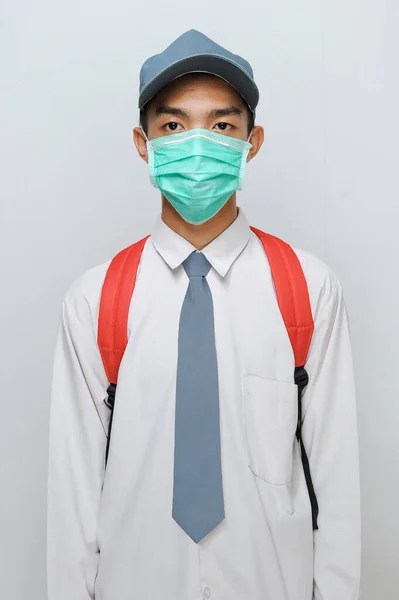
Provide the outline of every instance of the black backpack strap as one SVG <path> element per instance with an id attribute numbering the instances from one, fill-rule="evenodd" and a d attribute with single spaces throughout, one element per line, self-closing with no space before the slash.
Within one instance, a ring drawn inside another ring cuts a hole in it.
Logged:
<path id="1" fill-rule="evenodd" d="M 112 428 L 114 411 L 115 404 L 116 384 L 111 383 L 107 389 L 108 396 L 104 401 L 107 406 L 110 410 L 110 418 L 109 423 L 107 440 L 105 458 L 105 466 L 107 466 L 108 457 L 110 446 Z"/>
<path id="2" fill-rule="evenodd" d="M 318 518 L 319 510 L 318 503 L 313 484 L 311 475 L 309 462 L 302 438 L 302 398 L 304 390 L 309 381 L 308 374 L 304 367 L 295 367 L 295 383 L 298 387 L 298 421 L 296 435 L 298 441 L 300 445 L 301 453 L 301 458 L 306 482 L 311 505 L 313 530 L 318 530 Z"/>

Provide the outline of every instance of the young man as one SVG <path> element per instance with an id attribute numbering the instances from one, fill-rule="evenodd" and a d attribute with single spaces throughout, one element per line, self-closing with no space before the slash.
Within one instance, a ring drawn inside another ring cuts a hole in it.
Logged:
<path id="1" fill-rule="evenodd" d="M 302 416 L 298 414 L 298 389 L 294 382 L 294 355 L 273 282 L 271 267 L 259 239 L 236 204 L 236 190 L 241 187 L 245 163 L 255 157 L 263 143 L 263 128 L 253 125 L 258 92 L 250 65 L 195 31 L 188 31 L 162 53 L 147 60 L 141 71 L 139 103 L 141 126 L 134 130 L 134 140 L 140 156 L 149 163 L 150 178 L 162 193 L 162 216 L 144 245 L 129 311 L 128 341 L 119 372 L 109 457 L 106 444 L 111 412 L 104 401 L 108 384 L 97 339 L 101 291 L 109 264 L 90 270 L 72 288 L 65 299 L 55 361 L 51 423 L 48 532 L 49 600 L 201 600 L 357 600 L 359 596 L 359 496 L 356 415 L 349 334 L 341 286 L 331 271 L 309 253 L 296 250 L 307 284 L 315 327 L 306 364 L 309 380 L 302 402 Z M 301 295 L 295 280 L 285 296 Z M 303 442 L 295 437 L 300 418 Z"/>

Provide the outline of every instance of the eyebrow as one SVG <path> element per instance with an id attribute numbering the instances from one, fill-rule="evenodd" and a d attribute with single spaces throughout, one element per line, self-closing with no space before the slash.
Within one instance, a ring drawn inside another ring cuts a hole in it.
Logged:
<path id="1" fill-rule="evenodd" d="M 227 107 L 213 110 L 208 113 L 208 118 L 212 117 L 216 118 L 228 116 L 238 116 L 242 115 L 243 111 L 239 108 L 232 105 L 232 106 Z M 180 108 L 166 105 L 162 105 L 157 108 L 155 112 L 156 116 L 167 115 L 171 115 L 176 116 L 182 118 L 189 118 L 188 114 Z"/>
<path id="2" fill-rule="evenodd" d="M 240 115 L 244 112 L 239 108 L 234 106 L 218 109 L 216 109 L 210 112 L 208 116 L 210 117 L 214 117 L 219 118 L 217 117 Z"/>
<path id="3" fill-rule="evenodd" d="M 157 108 L 155 112 L 156 116 L 165 115 L 169 115 L 178 116 L 182 118 L 188 118 L 188 116 L 186 112 L 179 108 L 165 105 L 162 105 Z"/>

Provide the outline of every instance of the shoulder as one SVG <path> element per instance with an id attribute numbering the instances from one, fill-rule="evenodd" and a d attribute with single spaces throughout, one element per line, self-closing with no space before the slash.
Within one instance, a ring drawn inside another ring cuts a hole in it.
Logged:
<path id="1" fill-rule="evenodd" d="M 90 269 L 73 282 L 68 291 L 64 299 L 63 306 L 63 312 L 70 326 L 81 326 L 92 329 L 96 332 L 97 328 L 98 315 L 102 288 L 104 282 L 105 276 L 111 261 L 107 262 Z"/>
<path id="2" fill-rule="evenodd" d="M 91 321 L 96 330 L 97 326 L 102 289 L 108 269 L 113 259 L 90 269 L 73 282 L 64 299 L 63 307 L 63 311 L 69 319 L 73 319 L 74 323 L 86 324 Z M 149 236 L 124 248 L 117 253 L 114 258 L 121 257 L 130 249 L 139 244 L 143 244 L 145 247 L 144 253 L 148 253 L 147 249 L 151 250 L 151 244 L 146 244 Z"/>
<path id="3" fill-rule="evenodd" d="M 299 260 L 307 283 L 313 314 L 315 319 L 325 307 L 330 306 L 334 311 L 342 295 L 342 289 L 338 278 L 334 271 L 326 264 L 316 256 L 310 252 L 294 247 L 293 248 Z"/>
<path id="4" fill-rule="evenodd" d="M 332 269 L 316 256 L 312 253 L 291 245 L 288 240 L 279 240 L 290 246 L 296 255 L 300 263 L 307 285 L 314 319 L 316 319 L 326 306 L 330 306 L 334 313 L 342 297 L 342 289 L 339 281 Z M 252 235 L 253 244 L 250 244 L 252 248 L 257 248 L 256 253 L 262 247 L 261 238 L 262 231 L 255 229 Z M 271 234 L 271 238 L 280 239 Z"/>
<path id="5" fill-rule="evenodd" d="M 314 319 L 322 311 L 325 306 L 334 304 L 334 298 L 337 302 L 341 294 L 341 287 L 336 275 L 330 267 L 312 253 L 296 247 L 290 244 L 288 240 L 280 240 L 291 246 L 299 261 L 307 283 Z M 263 246 L 258 238 L 258 234 L 253 233 L 253 238 L 257 240 L 256 248 Z"/>

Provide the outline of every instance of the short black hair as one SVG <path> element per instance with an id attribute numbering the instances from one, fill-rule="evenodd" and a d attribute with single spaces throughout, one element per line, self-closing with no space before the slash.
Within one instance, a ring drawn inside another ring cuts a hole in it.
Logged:
<path id="1" fill-rule="evenodd" d="M 155 100 L 156 96 L 146 104 L 140 111 L 139 121 L 140 125 L 147 136 L 148 136 L 148 110 L 151 103 Z M 254 112 L 250 109 L 248 104 L 242 99 L 244 105 L 247 112 L 248 118 L 248 136 L 250 135 L 255 125 L 255 116 Z"/>

